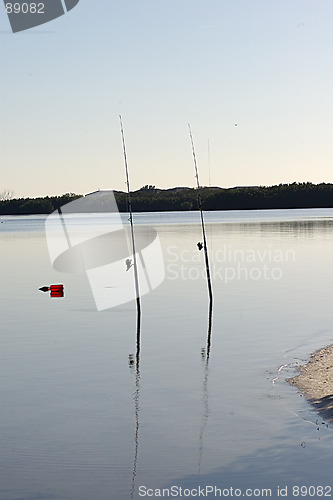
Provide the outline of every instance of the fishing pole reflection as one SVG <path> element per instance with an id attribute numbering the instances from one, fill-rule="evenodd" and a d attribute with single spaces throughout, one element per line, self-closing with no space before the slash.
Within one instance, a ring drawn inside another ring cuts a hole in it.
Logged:
<path id="1" fill-rule="evenodd" d="M 205 348 L 202 348 L 201 353 L 202 359 L 204 363 L 204 371 L 202 387 L 202 394 L 203 410 L 200 427 L 199 438 L 199 454 L 198 473 L 201 474 L 201 467 L 203 454 L 204 438 L 204 434 L 207 424 L 210 413 L 209 404 L 208 378 L 209 368 L 209 362 L 211 350 L 212 326 L 213 305 L 212 300 L 209 301 L 208 324 L 207 339 Z"/>
<path id="2" fill-rule="evenodd" d="M 131 486 L 131 494 L 130 498 L 133 499 L 135 490 L 135 482 L 137 471 L 137 465 L 139 446 L 139 430 L 140 424 L 139 420 L 140 402 L 140 350 L 141 346 L 140 342 L 141 338 L 141 310 L 137 310 L 137 319 L 136 342 L 136 350 L 135 359 L 133 354 L 129 354 L 129 367 L 135 371 L 135 391 L 133 397 L 134 401 L 135 415 L 135 446 L 133 468 Z"/>

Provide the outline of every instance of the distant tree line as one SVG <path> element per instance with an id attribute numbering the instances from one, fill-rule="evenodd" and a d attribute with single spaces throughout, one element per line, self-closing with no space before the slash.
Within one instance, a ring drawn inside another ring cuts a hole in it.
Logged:
<path id="1" fill-rule="evenodd" d="M 203 210 L 239 210 L 262 209 L 303 208 L 333 207 L 333 184 L 328 183 L 314 184 L 308 182 L 304 183 L 295 183 L 289 184 L 281 184 L 273 186 L 257 186 L 226 188 L 214 187 L 203 187 L 200 191 Z M 167 211 L 186 211 L 198 209 L 198 190 L 194 188 L 182 187 L 167 189 L 159 189 L 151 185 L 147 185 L 131 193 L 132 210 L 138 212 Z M 0 215 L 41 214 L 47 214 L 82 196 L 70 193 L 61 196 L 37 198 L 11 198 L 0 200 Z M 128 203 L 127 192 L 114 191 L 120 213 L 128 211 Z"/>
<path id="2" fill-rule="evenodd" d="M 37 214 L 48 214 L 68 203 L 80 197 L 81 196 L 71 193 L 67 193 L 61 196 L 30 198 L 11 198 L 3 200 L 0 200 L 0 215 L 14 215 Z"/>

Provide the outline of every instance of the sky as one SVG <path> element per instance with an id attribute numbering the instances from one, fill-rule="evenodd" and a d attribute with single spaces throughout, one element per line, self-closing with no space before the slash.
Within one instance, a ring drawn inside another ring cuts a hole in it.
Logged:
<path id="1" fill-rule="evenodd" d="M 303 182 L 333 182 L 333 2 L 328 0 L 169 0 L 82 0 L 66 15 L 36 28 L 13 34 L 4 7 L 0 4 L 0 191 L 11 190 L 15 197 L 33 197 L 71 193 L 83 194 L 99 189 L 126 190 L 124 165 L 119 120 L 121 114 L 124 126 L 131 191 L 150 183 L 160 188 L 196 185 L 188 126 L 190 122 L 195 146 L 201 184 L 225 187 Z"/>

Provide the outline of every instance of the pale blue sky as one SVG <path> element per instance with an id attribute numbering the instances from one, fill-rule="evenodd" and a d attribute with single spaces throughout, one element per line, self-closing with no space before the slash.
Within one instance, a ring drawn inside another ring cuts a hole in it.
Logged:
<path id="1" fill-rule="evenodd" d="M 1 80 L 0 118 L 1 122 L 1 164 L 0 191 L 11 188 L 16 196 L 38 196 L 61 194 L 67 192 L 85 193 L 100 188 L 126 189 L 118 114 L 123 116 L 132 190 L 149 183 L 162 188 L 185 185 L 194 186 L 195 182 L 187 122 L 191 124 L 196 148 L 201 185 L 209 184 L 208 139 L 210 144 L 211 184 L 226 187 L 238 185 L 266 185 L 296 181 L 333 182 L 333 4 L 331 0 L 167 0 L 148 0 L 94 1 L 83 0 L 68 14 L 33 30 L 12 35 L 4 8 L 0 6 Z"/>

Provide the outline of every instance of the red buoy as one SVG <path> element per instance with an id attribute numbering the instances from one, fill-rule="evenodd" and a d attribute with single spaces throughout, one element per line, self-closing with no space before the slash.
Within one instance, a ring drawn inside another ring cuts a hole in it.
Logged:
<path id="1" fill-rule="evenodd" d="M 51 293 L 50 294 L 51 297 L 64 297 L 64 287 L 61 283 L 60 285 L 51 285 L 50 288 Z"/>

